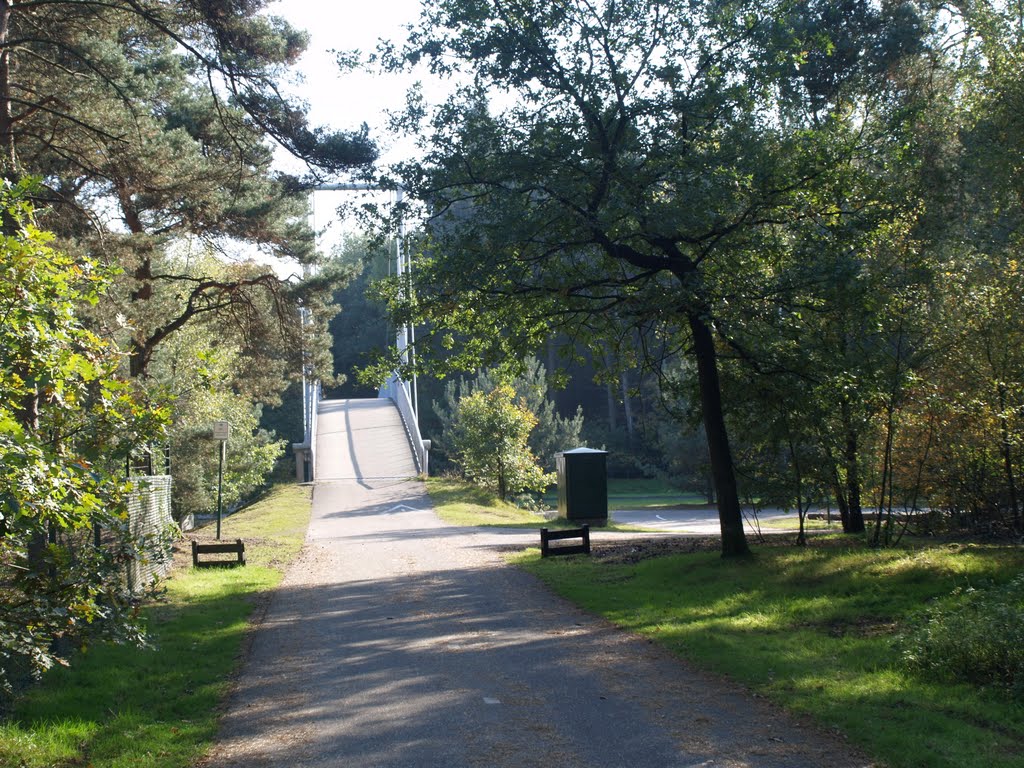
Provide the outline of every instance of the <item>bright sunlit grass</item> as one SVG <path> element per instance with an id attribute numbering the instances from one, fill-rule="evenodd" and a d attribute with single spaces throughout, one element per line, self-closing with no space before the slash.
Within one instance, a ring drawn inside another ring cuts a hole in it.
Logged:
<path id="1" fill-rule="evenodd" d="M 760 520 L 758 524 L 762 529 L 776 531 L 790 531 L 795 532 L 799 530 L 799 518 L 795 512 L 786 517 Z M 818 519 L 806 519 L 804 523 L 804 529 L 811 532 L 824 531 L 842 532 L 841 524 L 837 519 L 831 523 Z"/>
<path id="2" fill-rule="evenodd" d="M 951 545 L 901 550 L 873 550 L 858 546 L 761 549 L 752 562 L 730 562 L 709 552 L 660 558 L 627 565 L 600 563 L 584 558 L 540 558 L 536 550 L 517 561 L 570 599 L 628 629 L 648 636 L 684 657 L 743 682 L 793 710 L 809 714 L 828 727 L 838 727 L 877 758 L 894 768 L 1019 768 L 1024 750 L 1024 709 L 1004 690 L 986 690 L 966 685 L 933 683 L 904 670 L 898 663 L 897 635 L 918 620 L 920 610 L 933 601 L 947 599 L 954 587 L 1005 582 L 1024 568 L 1024 553 L 1019 548 Z"/>
<path id="3" fill-rule="evenodd" d="M 295 485 L 279 486 L 258 503 L 224 520 L 222 537 L 245 539 L 249 566 L 235 569 L 181 570 L 168 581 L 166 598 L 145 610 L 152 643 L 148 649 L 106 645 L 91 648 L 73 660 L 72 668 L 55 670 L 17 703 L 12 719 L 0 725 L 0 765 L 33 768 L 80 765 L 95 768 L 183 768 L 192 765 L 203 753 L 215 735 L 218 710 L 237 666 L 250 615 L 261 596 L 280 583 L 283 566 L 299 552 L 308 525 L 310 505 L 307 491 Z"/>
<path id="4" fill-rule="evenodd" d="M 427 477 L 426 483 L 433 507 L 440 518 L 449 524 L 461 526 L 538 528 L 566 528 L 578 526 L 578 522 L 561 517 L 547 517 L 502 501 L 494 494 L 478 486 L 455 478 L 441 477 Z M 606 531 L 635 531 L 644 529 L 618 525 L 609 519 L 609 524 L 600 528 Z"/>
<path id="5" fill-rule="evenodd" d="M 538 527 L 547 523 L 547 519 L 540 515 L 504 502 L 488 490 L 477 485 L 451 477 L 427 477 L 427 493 L 438 517 L 452 525 L 474 525 Z"/>
<path id="6" fill-rule="evenodd" d="M 449 524 L 463 526 L 540 527 L 548 521 L 541 515 L 500 500 L 495 494 L 481 487 L 454 478 L 442 477 L 427 477 L 426 485 L 434 509 L 440 518 Z"/>

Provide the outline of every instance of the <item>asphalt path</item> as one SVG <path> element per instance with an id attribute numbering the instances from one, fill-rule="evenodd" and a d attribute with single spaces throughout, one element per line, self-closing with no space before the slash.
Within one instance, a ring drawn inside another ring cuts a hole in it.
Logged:
<path id="1" fill-rule="evenodd" d="M 740 688 L 698 672 L 643 639 L 629 635 L 555 597 L 529 575 L 505 563 L 506 548 L 535 542 L 536 531 L 457 528 L 439 522 L 420 482 L 362 478 L 319 483 L 314 490 L 313 517 L 302 557 L 291 567 L 253 635 L 249 653 L 224 716 L 218 742 L 205 766 L 324 768 L 507 766 L 593 766 L 611 768 L 865 766 L 869 763 L 832 735 L 782 714 Z"/>
<path id="2" fill-rule="evenodd" d="M 683 534 L 715 535 L 721 533 L 717 509 L 710 507 L 693 509 L 665 509 L 617 510 L 610 513 L 611 519 L 620 524 L 639 527 L 655 531 Z M 797 517 L 796 513 L 776 508 L 761 509 L 756 516 L 756 521 L 763 523 L 773 520 L 784 519 L 796 521 Z M 748 533 L 756 533 L 755 516 L 753 510 L 749 507 L 744 509 L 745 528 Z"/>

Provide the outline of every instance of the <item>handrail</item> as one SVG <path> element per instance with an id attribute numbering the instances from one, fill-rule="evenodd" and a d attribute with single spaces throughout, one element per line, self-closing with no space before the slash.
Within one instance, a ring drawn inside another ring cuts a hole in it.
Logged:
<path id="1" fill-rule="evenodd" d="M 402 381 L 397 375 L 393 375 L 386 384 L 380 388 L 378 396 L 382 398 L 391 398 L 397 406 L 400 413 L 411 445 L 413 449 L 418 471 L 424 475 L 429 475 L 429 450 L 431 446 L 431 441 L 422 438 L 410 395 L 408 382 Z"/>
<path id="2" fill-rule="evenodd" d="M 318 428 L 318 406 L 321 395 L 321 382 L 317 380 L 313 382 L 307 382 L 305 385 L 308 391 L 307 400 L 308 415 L 306 422 L 307 427 L 305 438 L 308 445 L 308 451 L 310 471 L 310 481 L 315 480 L 316 466 L 316 451 Z"/>
<path id="3" fill-rule="evenodd" d="M 399 409 L 414 455 L 418 470 L 423 475 L 428 474 L 428 457 L 431 441 L 422 439 L 418 422 L 418 398 L 415 373 L 413 375 L 410 394 L 410 384 L 393 374 L 387 383 L 380 388 L 378 397 L 390 397 Z M 308 413 L 312 400 L 312 412 L 303 416 L 306 424 L 306 442 L 310 464 L 310 480 L 314 479 L 316 428 L 316 402 L 320 396 L 320 383 L 316 382 L 316 398 L 308 397 L 304 389 L 304 399 Z M 399 219 L 395 255 L 395 273 L 404 277 L 403 290 L 412 293 L 412 278 L 409 255 L 404 252 L 405 229 L 403 221 Z M 403 364 L 414 362 L 415 329 L 411 323 L 396 329 L 396 346 Z M 379 191 L 383 188 L 379 184 L 368 182 L 343 182 L 319 184 L 314 189 L 322 191 Z M 405 190 L 399 185 L 394 190 L 396 205 L 401 206 Z"/>
<path id="4" fill-rule="evenodd" d="M 318 406 L 321 395 L 321 384 L 319 380 L 314 380 L 304 377 L 302 385 L 303 409 L 303 442 L 291 443 L 296 461 L 296 480 L 301 483 L 315 480 L 315 470 L 316 445 L 318 430 Z"/>

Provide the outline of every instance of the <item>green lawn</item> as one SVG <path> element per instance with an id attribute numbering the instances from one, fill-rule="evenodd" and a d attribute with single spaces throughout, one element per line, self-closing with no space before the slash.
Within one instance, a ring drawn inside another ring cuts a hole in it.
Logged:
<path id="1" fill-rule="evenodd" d="M 795 511 L 785 517 L 759 521 L 760 527 L 765 530 L 782 530 L 795 532 L 799 530 L 799 517 Z M 804 526 L 805 531 L 824 531 L 841 532 L 842 528 L 838 515 L 834 515 L 833 522 L 829 523 L 821 519 L 805 519 Z"/>
<path id="2" fill-rule="evenodd" d="M 576 522 L 561 518 L 550 518 L 502 501 L 490 491 L 458 479 L 446 477 L 427 477 L 426 485 L 434 509 L 440 518 L 449 524 L 462 526 L 536 528 L 542 527 L 563 528 L 577 526 Z M 619 531 L 638 531 L 643 529 L 617 525 L 612 522 L 600 530 Z"/>
<path id="3" fill-rule="evenodd" d="M 707 500 L 704 495 L 680 490 L 659 479 L 625 479 L 609 478 L 608 483 L 609 509 L 613 510 L 624 509 L 664 509 L 696 506 L 701 507 L 707 506 Z"/>
<path id="4" fill-rule="evenodd" d="M 445 477 L 427 477 L 426 484 L 431 502 L 438 516 L 449 524 L 463 526 L 538 527 L 548 524 L 546 517 L 502 501 L 493 493 L 482 488 L 457 479 Z"/>
<path id="5" fill-rule="evenodd" d="M 620 510 L 669 509 L 707 506 L 707 500 L 702 494 L 680 491 L 662 480 L 646 478 L 628 479 L 608 478 L 608 502 L 610 511 Z M 545 504 L 553 508 L 557 507 L 557 490 L 551 489 L 543 498 Z"/>
<path id="6" fill-rule="evenodd" d="M 145 609 L 152 646 L 145 649 L 121 646 L 96 646 L 74 659 L 71 668 L 54 670 L 16 704 L 13 718 L 0 725 L 0 765 L 22 768 L 89 766 L 96 768 L 174 768 L 190 766 L 204 753 L 216 732 L 218 709 L 238 663 L 250 616 L 262 597 L 279 583 L 284 566 L 300 550 L 310 515 L 309 491 L 294 485 L 277 487 L 261 501 L 223 521 L 223 539 L 244 538 L 249 565 L 239 569 L 178 570 L 167 583 L 166 599 Z"/>
<path id="7" fill-rule="evenodd" d="M 955 546 L 897 550 L 876 550 L 835 544 L 834 540 L 807 549 L 763 548 L 751 562 L 723 561 L 717 554 L 702 553 L 653 559 L 630 565 L 603 564 L 583 557 L 541 559 L 535 549 L 516 560 L 569 599 L 625 628 L 647 636 L 709 670 L 732 677 L 793 710 L 810 714 L 827 727 L 838 727 L 863 748 L 895 768 L 1020 768 L 1024 761 L 1024 708 L 1005 691 L 931 682 L 899 668 L 897 638 L 900 630 L 919 621 L 918 612 L 931 601 L 948 599 L 953 587 L 1005 582 L 1024 568 L 1024 550 L 1012 547 Z"/>

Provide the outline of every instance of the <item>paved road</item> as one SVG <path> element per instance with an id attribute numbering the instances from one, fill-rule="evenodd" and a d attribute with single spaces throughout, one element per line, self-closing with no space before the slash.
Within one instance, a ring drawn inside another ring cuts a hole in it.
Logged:
<path id="1" fill-rule="evenodd" d="M 620 510 L 611 512 L 611 516 L 614 521 L 621 524 L 640 527 L 656 531 L 684 534 L 717 535 L 721 531 L 717 510 L 713 508 L 703 509 L 633 510 Z M 796 520 L 796 514 L 773 508 L 764 510 L 759 513 L 758 518 L 761 523 L 776 519 L 785 519 Z M 755 533 L 753 518 L 748 515 L 745 527 L 748 533 Z"/>
<path id="2" fill-rule="evenodd" d="M 664 768 L 699 766 L 867 766 L 841 742 L 770 709 L 736 688 L 700 674 L 642 640 L 622 633 L 549 594 L 530 576 L 505 564 L 499 547 L 534 536 L 521 531 L 491 532 L 444 526 L 432 512 L 421 483 L 379 476 L 321 481 L 315 486 L 313 517 L 304 554 L 290 570 L 254 636 L 247 661 L 222 722 L 222 734 L 206 766 L 317 768 L 436 768 L 534 766 Z"/>

